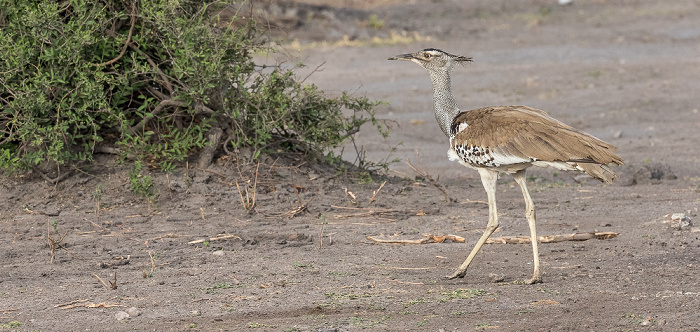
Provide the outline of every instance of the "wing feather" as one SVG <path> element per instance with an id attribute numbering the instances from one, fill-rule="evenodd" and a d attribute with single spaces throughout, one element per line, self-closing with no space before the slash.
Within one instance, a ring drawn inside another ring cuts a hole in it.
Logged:
<path id="1" fill-rule="evenodd" d="M 523 106 L 497 106 L 477 109 L 463 112 L 454 119 L 452 126 L 454 136 L 452 140 L 453 147 L 486 147 L 494 157 L 494 162 L 503 161 L 517 163 L 537 161 L 577 163 L 580 169 L 603 180 L 609 179 L 614 172 L 608 167 L 600 167 L 600 165 L 621 165 L 624 161 L 615 154 L 615 147 L 592 136 L 567 125 L 549 116 L 543 111 Z M 455 132 L 457 128 L 465 128 L 459 132 Z"/>

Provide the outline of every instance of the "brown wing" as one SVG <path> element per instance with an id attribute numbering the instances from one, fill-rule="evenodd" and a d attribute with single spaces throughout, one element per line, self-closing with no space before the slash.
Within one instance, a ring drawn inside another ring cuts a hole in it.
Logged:
<path id="1" fill-rule="evenodd" d="M 473 146 L 486 147 L 494 154 L 510 157 L 514 160 L 521 159 L 532 159 L 542 161 L 582 163 L 590 163 L 606 165 L 611 164 L 619 165 L 623 163 L 622 159 L 614 153 L 615 147 L 596 138 L 586 133 L 575 129 L 547 115 L 544 111 L 524 106 L 501 106 L 484 108 L 463 112 L 453 120 L 452 130 L 454 135 L 453 146 Z M 467 127 L 462 131 L 456 132 L 462 123 L 466 123 Z"/>

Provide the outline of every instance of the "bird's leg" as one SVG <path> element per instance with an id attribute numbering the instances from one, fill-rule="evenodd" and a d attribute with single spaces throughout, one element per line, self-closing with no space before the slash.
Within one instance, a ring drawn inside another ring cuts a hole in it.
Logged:
<path id="1" fill-rule="evenodd" d="M 525 170 L 521 170 L 513 174 L 515 180 L 521 188 L 526 204 L 526 216 L 530 230 L 531 242 L 532 243 L 534 271 L 531 279 L 526 281 L 527 284 L 541 283 L 542 280 L 539 268 L 538 244 L 536 230 L 536 217 L 534 204 L 527 188 L 525 174 Z"/>
<path id="2" fill-rule="evenodd" d="M 465 261 L 460 266 L 452 275 L 447 276 L 448 279 L 461 278 L 465 276 L 468 267 L 482 246 L 489 237 L 495 231 L 499 224 L 495 196 L 496 184 L 498 177 L 498 172 L 489 169 L 479 168 L 478 170 L 480 174 L 483 185 L 487 193 L 489 208 L 489 220 L 485 231 L 472 250 Z"/>

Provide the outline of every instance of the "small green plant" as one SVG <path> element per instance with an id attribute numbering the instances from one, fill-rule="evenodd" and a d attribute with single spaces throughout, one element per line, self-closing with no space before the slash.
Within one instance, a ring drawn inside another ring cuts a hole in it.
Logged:
<path id="1" fill-rule="evenodd" d="M 0 324 L 0 328 L 17 328 L 21 326 L 23 324 L 18 321 L 11 321 L 7 323 L 4 323 Z"/>
<path id="2" fill-rule="evenodd" d="M 242 286 L 229 283 L 216 283 L 212 285 L 212 286 L 201 289 L 204 293 L 209 294 L 213 294 L 218 293 L 218 290 L 228 289 L 242 287 Z"/>
<path id="3" fill-rule="evenodd" d="M 129 176 L 130 188 L 133 193 L 142 197 L 146 199 L 150 211 L 150 206 L 157 198 L 159 194 L 159 190 L 155 187 L 153 179 L 151 176 L 144 176 L 141 174 L 142 168 L 142 162 L 136 161 L 133 166 L 132 170 L 129 172 Z"/>
<path id="4" fill-rule="evenodd" d="M 444 292 L 441 294 L 447 296 L 447 299 L 469 299 L 478 296 L 482 296 L 486 294 L 487 293 L 483 290 L 475 289 L 459 289 L 447 292 Z"/>
<path id="5" fill-rule="evenodd" d="M 204 247 L 208 247 L 210 246 L 210 242 L 208 241 L 204 241 L 203 244 Z"/>
<path id="6" fill-rule="evenodd" d="M 375 319 L 370 319 L 359 317 L 350 317 L 350 323 L 356 326 L 363 328 L 363 329 L 377 327 L 375 326 L 386 324 L 387 321 L 390 320 L 390 316 L 382 316 Z"/>
<path id="7" fill-rule="evenodd" d="M 478 323 L 476 324 L 475 325 L 475 330 L 479 330 L 494 329 L 498 328 L 499 326 L 491 324 L 485 323 Z"/>
<path id="8" fill-rule="evenodd" d="M 292 265 L 293 267 L 300 268 L 311 267 L 312 265 L 311 263 L 301 262 L 293 262 Z"/>
<path id="9" fill-rule="evenodd" d="M 407 308 L 413 305 L 421 303 L 430 303 L 431 301 L 420 298 L 421 299 L 412 300 L 408 302 L 403 304 L 404 308 Z"/>
<path id="10" fill-rule="evenodd" d="M 189 326 L 187 327 L 192 329 L 197 327 L 197 324 L 196 323 L 192 323 L 188 325 Z"/>
<path id="11" fill-rule="evenodd" d="M 96 187 L 92 195 L 93 200 L 95 203 L 95 213 L 99 218 L 99 213 L 101 209 L 101 203 L 103 195 L 102 187 L 101 183 L 96 186 Z"/>
<path id="12" fill-rule="evenodd" d="M 373 181 L 370 172 L 364 171 L 359 173 L 358 174 L 358 180 L 360 184 L 371 184 Z"/>
<path id="13" fill-rule="evenodd" d="M 371 14 L 368 19 L 367 24 L 367 26 L 373 29 L 378 30 L 382 29 L 385 25 L 385 21 L 381 19 L 375 14 Z"/>

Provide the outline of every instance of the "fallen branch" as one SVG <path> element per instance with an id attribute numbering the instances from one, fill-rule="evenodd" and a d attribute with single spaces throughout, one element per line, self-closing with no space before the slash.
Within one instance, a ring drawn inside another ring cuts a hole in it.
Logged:
<path id="1" fill-rule="evenodd" d="M 404 216 L 423 216 L 427 214 L 437 213 L 437 210 L 428 211 L 420 210 L 401 210 L 381 208 L 370 208 L 344 207 L 332 205 L 331 208 L 358 211 L 354 213 L 334 216 L 335 219 L 361 218 L 374 217 L 388 219 L 391 217 Z"/>
<path id="2" fill-rule="evenodd" d="M 437 236 L 430 234 L 424 234 L 422 239 L 409 240 L 403 239 L 380 239 L 376 237 L 370 236 L 365 237 L 369 240 L 381 243 L 400 244 L 422 244 L 433 243 L 456 242 L 462 243 L 466 242 L 464 238 L 456 235 L 449 235 Z"/>
<path id="3" fill-rule="evenodd" d="M 586 233 L 578 233 L 568 234 L 548 235 L 538 236 L 538 243 L 551 243 L 569 241 L 583 241 L 595 238 L 601 240 L 610 239 L 618 236 L 620 233 L 612 232 L 590 232 Z M 490 238 L 484 243 L 491 244 L 529 244 L 531 241 L 529 236 L 508 236 L 506 237 Z"/>
<path id="4" fill-rule="evenodd" d="M 438 236 L 431 234 L 424 234 L 422 239 L 381 239 L 377 237 L 369 236 L 365 237 L 369 240 L 380 243 L 399 244 L 420 244 L 437 243 L 452 242 L 465 243 L 465 238 L 455 235 L 446 235 Z M 594 233 L 576 233 L 565 235 L 550 235 L 538 236 L 538 243 L 551 243 L 569 241 L 583 241 L 595 238 L 602 240 L 618 237 L 619 233 L 611 232 L 598 232 Z M 525 244 L 531 242 L 529 237 L 525 236 L 508 236 L 504 237 L 492 238 L 486 240 L 485 244 Z"/>
<path id="5" fill-rule="evenodd" d="M 210 242 L 228 239 L 235 238 L 241 240 L 243 239 L 239 237 L 240 236 L 225 234 L 227 235 L 216 236 L 218 237 L 213 237 L 208 239 L 204 239 L 196 240 L 188 242 L 188 244 L 196 244 L 206 242 Z"/>

